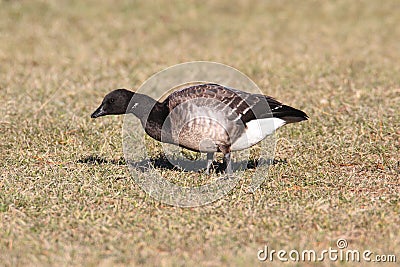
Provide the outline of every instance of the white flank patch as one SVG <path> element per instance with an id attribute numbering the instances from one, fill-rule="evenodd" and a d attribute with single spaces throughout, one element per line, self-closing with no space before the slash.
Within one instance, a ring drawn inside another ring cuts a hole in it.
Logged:
<path id="1" fill-rule="evenodd" d="M 274 133 L 274 131 L 285 124 L 284 120 L 277 118 L 267 118 L 263 119 L 253 120 L 247 123 L 247 128 L 245 132 L 232 144 L 231 149 L 233 151 L 242 150 L 250 147 L 256 144 L 265 138 L 265 137 Z"/>

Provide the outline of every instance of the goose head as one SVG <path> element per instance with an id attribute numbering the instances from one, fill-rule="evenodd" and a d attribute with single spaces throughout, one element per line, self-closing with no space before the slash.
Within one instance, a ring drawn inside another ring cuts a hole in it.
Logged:
<path id="1" fill-rule="evenodd" d="M 117 115 L 124 114 L 130 111 L 128 108 L 132 109 L 137 107 L 138 103 L 130 103 L 132 98 L 135 93 L 125 89 L 116 89 L 105 96 L 100 106 L 91 114 L 91 118 L 96 118 L 101 116 L 112 115 Z"/>

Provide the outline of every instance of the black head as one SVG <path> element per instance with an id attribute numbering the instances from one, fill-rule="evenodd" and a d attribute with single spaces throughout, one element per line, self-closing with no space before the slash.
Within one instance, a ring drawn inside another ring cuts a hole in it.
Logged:
<path id="1" fill-rule="evenodd" d="M 134 94 L 135 93 L 125 89 L 118 89 L 111 92 L 105 96 L 100 106 L 95 110 L 91 116 L 91 118 L 96 118 L 101 116 L 110 115 L 116 115 L 125 114 L 127 111 L 130 102 Z"/>

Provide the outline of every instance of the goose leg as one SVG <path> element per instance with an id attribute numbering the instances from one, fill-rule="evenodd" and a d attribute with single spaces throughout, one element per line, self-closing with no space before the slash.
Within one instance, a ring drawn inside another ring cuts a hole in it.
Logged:
<path id="1" fill-rule="evenodd" d="M 224 154 L 224 158 L 223 159 L 225 167 L 225 173 L 229 176 L 231 176 L 233 173 L 231 163 L 231 155 L 230 146 L 228 145 L 219 145 L 218 147 L 220 151 Z"/>
<path id="2" fill-rule="evenodd" d="M 225 173 L 228 175 L 232 175 L 233 173 L 231 163 L 231 159 L 230 154 L 232 153 L 228 152 L 224 154 L 224 162 L 226 167 L 225 169 Z"/>
<path id="3" fill-rule="evenodd" d="M 210 175 L 210 169 L 212 165 L 214 157 L 214 153 L 212 151 L 211 153 L 207 153 L 207 165 L 205 173 L 208 175 L 209 173 Z"/>

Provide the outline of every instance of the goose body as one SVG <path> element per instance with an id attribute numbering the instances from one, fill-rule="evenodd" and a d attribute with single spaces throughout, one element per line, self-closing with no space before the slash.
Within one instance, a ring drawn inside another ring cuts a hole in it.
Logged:
<path id="1" fill-rule="evenodd" d="M 227 165 L 226 173 L 231 173 L 230 160 L 230 152 L 248 148 L 258 143 L 277 129 L 285 124 L 307 120 L 308 116 L 302 111 L 283 104 L 271 97 L 259 94 L 253 94 L 215 84 L 210 83 L 192 86 L 173 92 L 164 101 L 159 102 L 146 95 L 135 93 L 125 89 L 117 89 L 106 95 L 100 106 L 90 117 L 95 118 L 106 115 L 114 115 L 131 113 L 138 117 L 147 134 L 159 141 L 174 144 L 194 151 L 208 153 L 207 173 L 212 162 L 213 152 L 222 152 Z"/>

